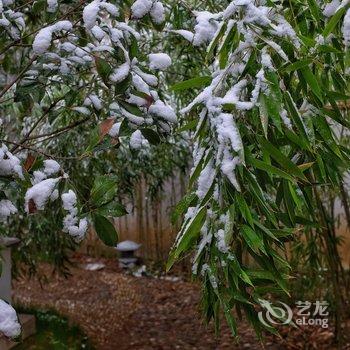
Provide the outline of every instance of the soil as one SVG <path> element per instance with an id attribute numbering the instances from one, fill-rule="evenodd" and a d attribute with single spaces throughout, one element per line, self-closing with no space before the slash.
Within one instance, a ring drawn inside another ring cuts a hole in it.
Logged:
<path id="1" fill-rule="evenodd" d="M 122 272 L 114 259 L 97 259 L 106 265 L 103 269 L 96 271 L 89 271 L 82 268 L 82 264 L 95 261 L 90 258 L 80 257 L 70 271 L 72 275 L 67 278 L 56 275 L 50 275 L 50 266 L 42 264 L 38 271 L 50 276 L 44 283 L 35 278 L 20 277 L 14 284 L 14 300 L 17 305 L 24 308 L 52 309 L 67 317 L 74 324 L 78 325 L 98 350 L 113 350 L 140 349 L 144 350 L 203 349 L 223 350 L 228 349 L 337 349 L 332 344 L 332 328 L 324 329 L 315 326 L 296 329 L 287 326 L 280 329 L 281 338 L 268 334 L 261 344 L 245 320 L 239 321 L 239 340 L 233 339 L 227 326 L 223 322 L 220 336 L 215 336 L 212 325 L 205 326 L 199 310 L 200 300 L 200 288 L 194 283 L 183 281 L 174 281 L 151 277 L 135 277 Z M 350 320 L 343 324 L 344 333 L 350 334 Z M 340 349 L 350 349 L 350 343 L 345 342 Z"/>

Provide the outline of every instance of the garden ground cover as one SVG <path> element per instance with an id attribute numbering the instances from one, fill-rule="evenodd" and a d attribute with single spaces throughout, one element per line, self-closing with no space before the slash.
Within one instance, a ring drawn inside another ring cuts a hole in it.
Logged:
<path id="1" fill-rule="evenodd" d="M 14 283 L 15 303 L 22 308 L 33 308 L 43 310 L 54 310 L 68 318 L 72 325 L 77 325 L 87 336 L 96 349 L 108 350 L 141 349 L 145 350 L 162 349 L 262 349 L 261 345 L 248 325 L 245 321 L 238 321 L 240 339 L 236 343 L 231 336 L 229 330 L 224 322 L 222 328 L 220 337 L 216 338 L 212 325 L 204 326 L 200 313 L 200 289 L 196 284 L 186 281 L 175 281 L 151 277 L 137 277 L 126 274 L 118 269 L 116 259 L 98 259 L 106 265 L 104 269 L 96 271 L 89 271 L 82 268 L 84 263 L 98 261 L 90 258 L 80 257 L 74 260 L 74 265 L 70 270 L 71 276 L 67 278 L 51 274 L 51 268 L 44 264 L 40 266 L 39 272 L 46 275 L 47 279 L 21 277 Z M 265 349 L 332 349 L 331 342 L 332 330 L 312 327 L 300 329 L 285 327 L 280 329 L 281 337 L 267 335 L 265 345 Z M 350 349 L 350 343 L 342 345 L 342 349 Z M 349 329 L 350 321 L 342 325 Z"/>

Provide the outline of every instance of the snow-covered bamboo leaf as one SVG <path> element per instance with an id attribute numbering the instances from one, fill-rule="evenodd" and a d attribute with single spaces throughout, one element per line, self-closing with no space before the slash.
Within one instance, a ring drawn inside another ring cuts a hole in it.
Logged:
<path id="1" fill-rule="evenodd" d="M 185 252 L 193 246 L 199 237 L 200 231 L 204 223 L 206 214 L 206 208 L 204 207 L 199 209 L 192 219 L 185 225 L 184 230 L 180 234 L 179 240 L 177 241 L 175 246 L 169 256 L 167 264 L 167 270 L 169 270 L 176 260 Z"/>

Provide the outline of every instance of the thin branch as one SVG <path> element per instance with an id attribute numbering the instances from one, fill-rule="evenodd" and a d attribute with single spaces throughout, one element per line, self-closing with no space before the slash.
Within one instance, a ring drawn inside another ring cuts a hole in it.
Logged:
<path id="1" fill-rule="evenodd" d="M 27 142 L 28 141 L 41 138 L 55 136 L 62 133 L 70 130 L 84 123 L 90 119 L 90 117 L 85 117 L 87 118 L 82 119 L 70 124 L 70 125 L 63 127 L 51 132 L 38 135 L 35 135 L 27 138 Z"/>
<path id="2" fill-rule="evenodd" d="M 42 116 L 38 119 L 37 120 L 26 134 L 19 142 L 19 145 L 21 145 L 25 143 L 29 138 L 32 133 L 39 124 L 50 112 L 57 104 L 59 102 L 64 99 L 67 94 L 65 94 L 58 99 L 51 103 L 51 104 Z M 11 152 L 13 152 L 20 146 L 14 146 L 11 150 Z"/>
<path id="3" fill-rule="evenodd" d="M 32 57 L 26 67 L 24 67 L 20 73 L 18 75 L 12 82 L 5 86 L 5 87 L 0 93 L 0 98 L 2 98 L 9 89 L 22 78 L 25 73 L 30 67 L 36 58 L 36 55 Z"/>
<path id="4" fill-rule="evenodd" d="M 56 159 L 69 160 L 67 159 L 74 160 L 80 160 L 81 158 L 81 156 L 73 156 L 69 157 L 65 156 L 61 156 L 53 155 L 44 151 L 38 149 L 33 147 L 17 143 L 17 142 L 1 139 L 0 138 L 0 142 L 9 144 L 17 146 L 17 148 L 25 149 L 42 155 L 48 158 Z"/>

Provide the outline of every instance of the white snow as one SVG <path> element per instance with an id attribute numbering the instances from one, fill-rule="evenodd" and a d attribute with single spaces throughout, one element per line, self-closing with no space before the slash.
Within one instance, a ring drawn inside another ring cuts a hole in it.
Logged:
<path id="1" fill-rule="evenodd" d="M 218 139 L 219 143 L 223 143 L 229 141 L 233 150 L 239 153 L 243 148 L 242 140 L 235 122 L 232 115 L 227 113 L 221 113 L 217 118 L 217 127 Z"/>
<path id="2" fill-rule="evenodd" d="M 171 123 L 175 123 L 177 122 L 177 118 L 175 113 L 173 109 L 162 101 L 161 100 L 157 100 L 156 102 L 152 104 L 149 108 L 149 113 L 160 117 Z"/>
<path id="3" fill-rule="evenodd" d="M 108 134 L 112 137 L 117 137 L 119 135 L 120 125 L 121 127 L 121 122 L 116 122 L 118 123 L 113 124 L 112 128 L 109 130 Z"/>
<path id="4" fill-rule="evenodd" d="M 51 13 L 53 13 L 57 10 L 58 4 L 57 0 L 47 0 L 47 11 Z"/>
<path id="5" fill-rule="evenodd" d="M 103 1 L 100 5 L 100 8 L 104 9 L 110 14 L 113 16 L 118 16 L 119 12 L 118 8 L 114 5 L 110 3 L 104 2 Z"/>
<path id="6" fill-rule="evenodd" d="M 181 36 L 190 42 L 193 42 L 194 37 L 194 33 L 191 32 L 191 31 L 180 29 L 182 30 L 171 30 L 172 33 L 173 31 L 173 33 L 181 35 Z"/>
<path id="7" fill-rule="evenodd" d="M 0 200 L 0 222 L 6 221 L 9 216 L 17 213 L 17 209 L 10 200 Z"/>
<path id="8" fill-rule="evenodd" d="M 98 263 L 89 263 L 84 266 L 84 269 L 90 271 L 97 271 L 102 269 L 106 266 L 105 265 L 104 263 L 100 263 L 96 262 Z"/>
<path id="9" fill-rule="evenodd" d="M 76 45 L 73 44 L 69 42 L 65 42 L 60 45 L 61 50 L 68 52 L 72 52 L 77 48 Z"/>
<path id="10" fill-rule="evenodd" d="M 126 117 L 130 122 L 136 125 L 142 125 L 145 121 L 146 120 L 142 117 L 134 115 L 122 108 L 121 111 L 122 115 Z"/>
<path id="11" fill-rule="evenodd" d="M 172 61 L 168 54 L 162 53 L 154 53 L 147 56 L 149 57 L 150 65 L 150 69 L 155 70 L 164 70 L 168 68 L 172 63 Z"/>
<path id="12" fill-rule="evenodd" d="M 137 130 L 133 132 L 130 138 L 130 148 L 135 149 L 135 150 L 140 149 L 145 146 L 148 145 L 148 141 L 144 138 L 140 130 Z"/>
<path id="13" fill-rule="evenodd" d="M 42 170 L 38 170 L 34 171 L 33 175 L 32 184 L 34 185 L 39 183 L 47 178 L 47 177 L 57 173 L 61 169 L 60 166 L 55 160 L 50 159 L 44 161 L 44 167 Z"/>
<path id="14" fill-rule="evenodd" d="M 196 47 L 205 43 L 209 43 L 213 38 L 218 28 L 218 23 L 214 20 L 218 17 L 207 11 L 192 11 L 196 17 L 197 24 L 194 29 L 195 31 L 193 43 Z"/>
<path id="15" fill-rule="evenodd" d="M 81 106 L 76 106 L 78 107 L 74 107 L 71 109 L 85 115 L 90 115 L 91 113 L 91 112 L 87 107 Z"/>
<path id="16" fill-rule="evenodd" d="M 39 31 L 34 40 L 32 45 L 34 53 L 39 55 L 45 53 L 49 48 L 51 44 L 53 34 L 59 31 L 69 31 L 72 29 L 72 25 L 70 21 L 66 20 L 62 21 L 60 21 L 50 26 L 44 28 Z"/>
<path id="17" fill-rule="evenodd" d="M 341 0 L 332 0 L 331 2 L 326 4 L 323 10 L 323 15 L 327 17 L 329 17 L 333 16 L 339 7 L 341 2 L 339 1 Z"/>
<path id="18" fill-rule="evenodd" d="M 29 214 L 29 202 L 32 200 L 34 203 L 37 210 L 43 210 L 45 206 L 53 192 L 57 184 L 61 178 L 49 178 L 37 183 L 27 190 L 25 197 L 25 211 Z"/>
<path id="19" fill-rule="evenodd" d="M 93 28 L 95 25 L 97 18 L 100 6 L 100 0 L 95 0 L 91 2 L 91 3 L 84 7 L 83 14 L 83 20 L 86 28 L 89 29 Z"/>
<path id="20" fill-rule="evenodd" d="M 196 193 L 199 199 L 203 199 L 208 192 L 212 185 L 216 175 L 216 172 L 214 168 L 214 163 L 211 159 L 201 172 L 198 179 L 198 187 Z"/>
<path id="21" fill-rule="evenodd" d="M 344 17 L 343 25 L 342 26 L 342 30 L 344 42 L 345 47 L 348 48 L 349 48 L 350 44 L 350 9 L 348 9 Z"/>
<path id="22" fill-rule="evenodd" d="M 157 77 L 152 74 L 149 74 L 141 70 L 139 67 L 135 66 L 133 69 L 134 72 L 141 77 L 143 81 L 147 83 L 148 85 L 154 87 L 158 85 L 158 81 Z"/>
<path id="23" fill-rule="evenodd" d="M 126 240 L 117 244 L 116 250 L 117 249 L 119 251 L 133 251 L 139 249 L 141 245 L 137 243 L 130 240 Z"/>
<path id="24" fill-rule="evenodd" d="M 68 211 L 72 212 L 76 210 L 75 205 L 76 207 L 77 202 L 77 198 L 75 193 L 71 190 L 70 189 L 67 193 L 63 193 L 61 197 L 62 198 L 63 208 Z"/>
<path id="25" fill-rule="evenodd" d="M 77 202 L 77 198 L 75 193 L 71 189 L 67 192 L 62 194 L 61 197 L 64 209 L 69 212 L 64 219 L 63 225 L 64 223 L 63 231 L 69 234 L 79 243 L 84 237 L 86 233 L 88 226 L 88 222 L 86 218 L 81 219 L 79 220 L 77 216 L 78 210 L 76 206 Z"/>
<path id="26" fill-rule="evenodd" d="M 225 241 L 225 231 L 223 229 L 219 229 L 217 233 L 216 234 L 217 242 L 217 246 L 220 251 L 224 253 L 227 253 L 229 249 Z"/>
<path id="27" fill-rule="evenodd" d="M 44 161 L 44 172 L 48 175 L 52 175 L 58 172 L 60 169 L 61 168 L 58 162 L 52 159 L 49 159 Z"/>
<path id="28" fill-rule="evenodd" d="M 23 178 L 22 168 L 20 164 L 20 160 L 10 152 L 9 152 L 7 147 L 3 144 L 0 148 L 0 175 L 8 176 L 13 175 L 17 175 L 21 178 Z"/>
<path id="29" fill-rule="evenodd" d="M 18 320 L 16 312 L 13 307 L 4 301 L 0 299 L 0 333 L 4 334 L 6 337 L 11 338 L 15 338 L 19 336 L 21 332 L 21 327 L 18 321 Z"/>
<path id="30" fill-rule="evenodd" d="M 92 27 L 91 30 L 92 33 L 95 38 L 100 41 L 104 38 L 106 33 L 98 26 L 96 25 Z"/>
<path id="31" fill-rule="evenodd" d="M 126 79 L 130 71 L 130 64 L 127 62 L 126 62 L 121 65 L 118 68 L 114 69 L 113 73 L 109 76 L 109 79 L 113 82 L 118 83 Z"/>
<path id="32" fill-rule="evenodd" d="M 163 4 L 159 1 L 158 1 L 154 3 L 150 11 L 150 15 L 153 22 L 157 24 L 160 24 L 164 22 L 165 20 L 165 10 Z"/>
<path id="33" fill-rule="evenodd" d="M 95 109 L 97 110 L 101 110 L 102 108 L 102 103 L 100 99 L 97 95 L 93 94 L 91 94 L 85 99 L 84 104 L 85 105 L 90 106 L 92 104 Z"/>
<path id="34" fill-rule="evenodd" d="M 150 12 L 153 4 L 151 0 L 136 0 L 131 7 L 131 11 L 134 18 L 139 19 L 140 19 Z"/>

